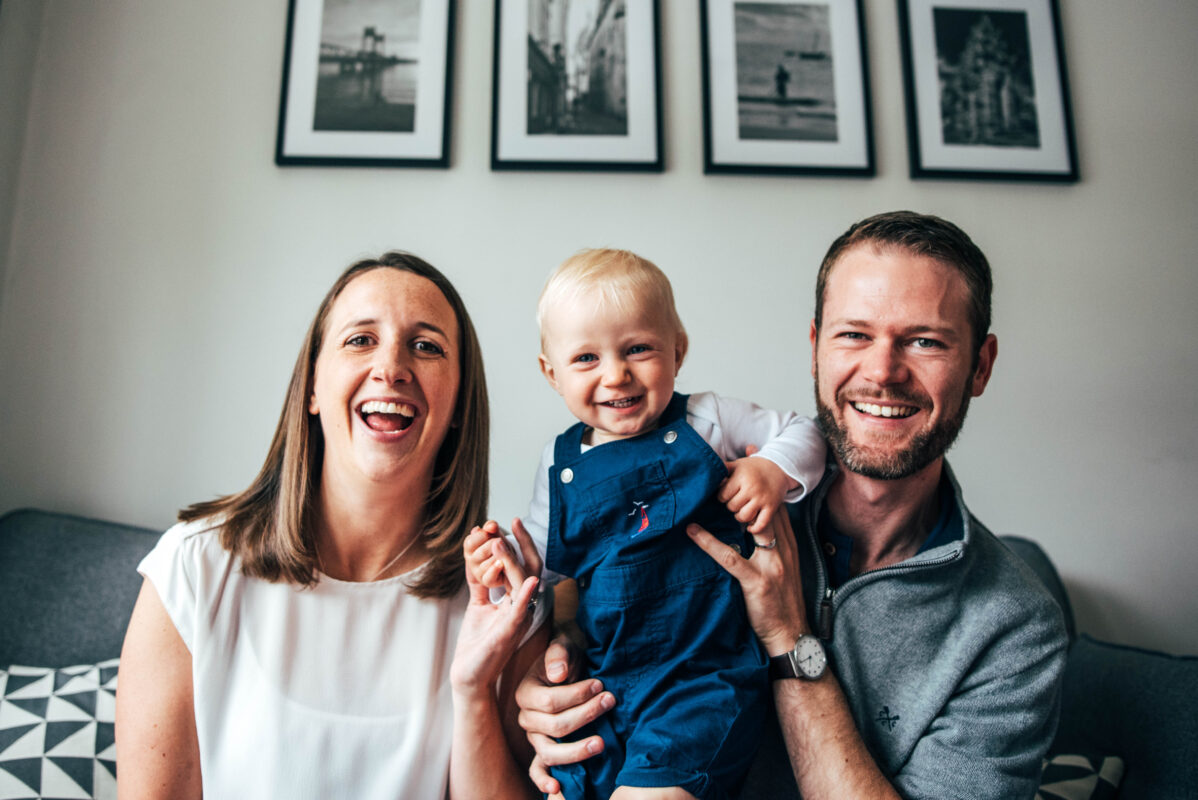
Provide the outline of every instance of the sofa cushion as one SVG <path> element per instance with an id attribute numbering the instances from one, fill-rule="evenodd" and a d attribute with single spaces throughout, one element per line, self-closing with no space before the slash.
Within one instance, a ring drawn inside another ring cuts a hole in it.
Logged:
<path id="1" fill-rule="evenodd" d="M 142 581 L 135 568 L 142 557 L 151 550 L 160 535 L 157 531 L 54 513 L 25 509 L 0 516 L 0 669 L 12 664 L 31 664 L 56 667 L 118 658 L 125 629 Z"/>
<path id="2" fill-rule="evenodd" d="M 1060 754 L 1044 760 L 1040 786 L 1034 800 L 1112 800 L 1118 796 L 1118 788 L 1124 769 L 1123 761 L 1115 756 L 1071 754 Z"/>
<path id="3" fill-rule="evenodd" d="M 114 659 L 100 663 L 74 666 L 59 669 L 15 666 L 0 671 L 0 797 L 97 798 L 116 800 L 114 725 L 118 660 Z"/>
<path id="4" fill-rule="evenodd" d="M 1126 797 L 1176 797 L 1182 787 L 1198 787 L 1198 721 L 1198 657 L 1178 656 L 1102 642 L 1082 634 L 1070 648 L 1063 685 L 1061 722 L 1050 753 L 1103 753 L 1121 756 L 1126 766 L 1120 795 Z"/>

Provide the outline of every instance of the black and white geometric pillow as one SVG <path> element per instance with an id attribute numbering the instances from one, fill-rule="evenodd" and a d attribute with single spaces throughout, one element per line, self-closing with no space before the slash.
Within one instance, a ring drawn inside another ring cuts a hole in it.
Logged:
<path id="1" fill-rule="evenodd" d="M 1053 756 L 1043 762 L 1040 788 L 1035 796 L 1036 800 L 1113 800 L 1117 795 L 1118 787 L 1124 773 L 1124 765 L 1121 758 L 1113 756 L 1063 754 Z"/>
<path id="2" fill-rule="evenodd" d="M 0 800 L 35 798 L 89 798 L 116 799 L 116 769 L 114 726 L 118 659 L 60 669 L 13 666 L 0 671 Z"/>

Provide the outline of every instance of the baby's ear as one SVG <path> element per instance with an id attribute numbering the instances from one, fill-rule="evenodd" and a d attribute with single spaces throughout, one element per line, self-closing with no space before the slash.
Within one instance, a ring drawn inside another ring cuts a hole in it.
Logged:
<path id="1" fill-rule="evenodd" d="M 560 394 L 560 390 L 556 381 L 554 368 L 549 358 L 543 353 L 538 355 L 539 365 L 542 373 L 551 387 Z"/>
<path id="2" fill-rule="evenodd" d="M 675 346 L 675 378 L 680 370 L 688 350 L 689 342 L 687 335 L 685 331 L 681 331 L 676 335 Z"/>

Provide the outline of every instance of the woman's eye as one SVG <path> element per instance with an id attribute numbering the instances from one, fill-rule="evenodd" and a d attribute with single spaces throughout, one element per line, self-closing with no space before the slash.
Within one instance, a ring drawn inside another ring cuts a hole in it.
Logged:
<path id="1" fill-rule="evenodd" d="M 444 348 L 434 342 L 427 340 L 419 340 L 414 343 L 413 348 L 419 353 L 431 356 L 440 356 L 444 355 Z"/>
<path id="2" fill-rule="evenodd" d="M 371 338 L 364 334 L 357 334 L 346 340 L 346 345 L 355 347 L 368 346 L 371 342 Z"/>

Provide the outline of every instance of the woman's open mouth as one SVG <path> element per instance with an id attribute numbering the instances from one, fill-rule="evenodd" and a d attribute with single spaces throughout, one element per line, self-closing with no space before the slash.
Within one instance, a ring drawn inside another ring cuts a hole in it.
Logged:
<path id="1" fill-rule="evenodd" d="M 386 433 L 392 433 L 406 430 L 413 422 L 417 414 L 417 408 L 410 404 L 372 400 L 364 403 L 359 407 L 358 412 L 364 423 L 373 430 Z"/>

